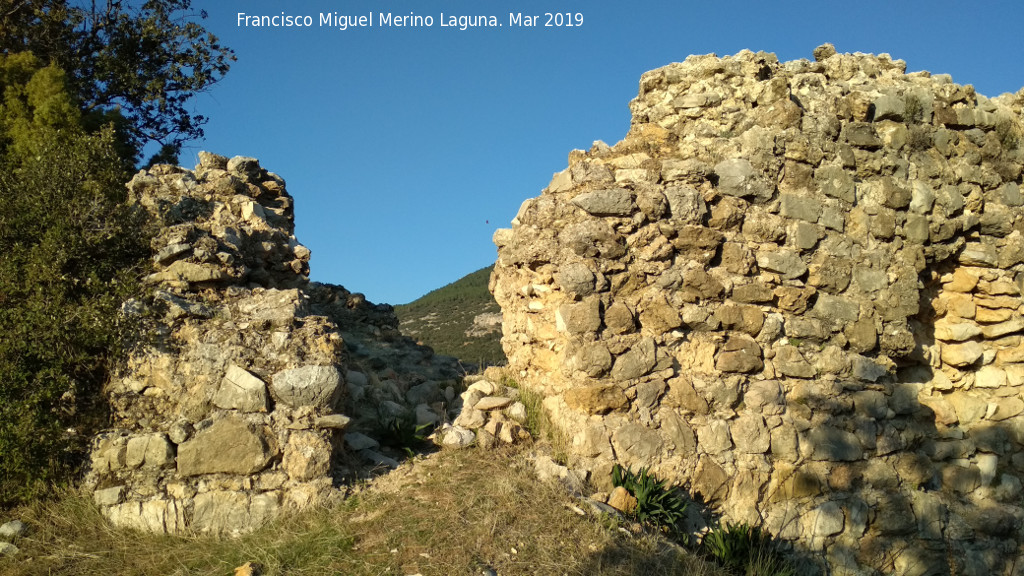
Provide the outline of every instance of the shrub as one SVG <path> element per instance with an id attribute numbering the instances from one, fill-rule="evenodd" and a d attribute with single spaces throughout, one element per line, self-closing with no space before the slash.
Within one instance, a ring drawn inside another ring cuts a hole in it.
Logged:
<path id="1" fill-rule="evenodd" d="M 142 216 L 125 206 L 127 172 L 110 129 L 92 135 L 79 128 L 77 108 L 69 105 L 59 69 L 41 66 L 29 55 L 0 56 L 0 228 L 0 506 L 21 502 L 67 480 L 83 459 L 91 433 L 107 423 L 102 391 L 112 354 L 121 348 L 121 337 L 130 331 L 117 314 L 122 302 L 139 289 L 135 279 L 149 247 Z"/>

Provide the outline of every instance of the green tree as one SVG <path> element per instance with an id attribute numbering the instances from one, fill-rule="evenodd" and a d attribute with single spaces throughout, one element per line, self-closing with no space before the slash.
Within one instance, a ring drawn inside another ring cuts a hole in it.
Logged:
<path id="1" fill-rule="evenodd" d="M 235 58 L 231 50 L 223 46 L 195 20 L 205 18 L 205 12 L 192 13 L 190 0 L 147 0 L 143 2 L 124 0 L 0 0 L 0 52 L 9 54 L 30 51 L 44 63 L 53 63 L 66 72 L 66 83 L 83 111 L 82 123 L 91 130 L 113 122 L 131 158 L 137 162 L 143 146 L 151 142 L 161 144 L 161 150 L 155 157 L 161 161 L 174 160 L 184 141 L 203 137 L 204 116 L 191 113 L 186 104 L 195 94 L 205 90 L 222 78 Z"/>
<path id="2" fill-rule="evenodd" d="M 29 53 L 0 55 L 0 506 L 20 502 L 68 478 L 81 462 L 91 433 L 106 423 L 102 391 L 111 356 L 119 350 L 125 327 L 117 314 L 122 302 L 138 291 L 136 279 L 149 248 L 142 214 L 129 208 L 125 203 L 127 172 L 111 127 L 91 133 L 83 127 L 81 107 L 74 97 L 67 76 L 54 64 L 46 65 Z"/>

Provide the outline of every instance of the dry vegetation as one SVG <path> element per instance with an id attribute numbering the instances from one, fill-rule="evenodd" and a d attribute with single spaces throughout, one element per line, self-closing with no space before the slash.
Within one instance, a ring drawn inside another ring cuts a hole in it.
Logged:
<path id="1" fill-rule="evenodd" d="M 30 525 L 29 536 L 16 543 L 22 551 L 16 559 L 0 559 L 0 573 L 13 575 L 72 574 L 76 576 L 143 575 L 232 575 L 234 568 L 248 562 L 261 563 L 265 575 L 345 574 L 350 575 L 429 575 L 482 574 L 488 568 L 500 575 L 718 575 L 720 570 L 650 535 L 627 535 L 611 521 L 579 516 L 571 507 L 572 501 L 560 486 L 538 482 L 524 453 L 468 451 L 435 453 L 354 489 L 351 495 L 332 506 L 284 518 L 250 535 L 234 539 L 157 536 L 109 528 L 86 497 L 69 492 L 57 500 L 23 508 L 13 513 Z"/>

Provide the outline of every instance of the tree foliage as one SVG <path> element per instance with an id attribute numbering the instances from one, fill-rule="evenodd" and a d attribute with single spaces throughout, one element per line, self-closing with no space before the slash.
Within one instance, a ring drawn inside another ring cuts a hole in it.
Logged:
<path id="1" fill-rule="evenodd" d="M 124 181 L 129 177 L 111 128 L 90 132 L 82 126 L 80 107 L 71 93 L 68 78 L 55 64 L 45 65 L 29 53 L 0 55 L 0 506 L 19 502 L 62 480 L 80 463 L 90 433 L 106 422 L 101 398 L 111 352 L 119 350 L 120 326 L 118 312 L 121 302 L 137 291 L 136 277 L 149 245 L 142 216 L 126 206 Z"/>
<path id="2" fill-rule="evenodd" d="M 190 0 L 147 0 L 143 2 L 120 0 L 0 0 L 0 53 L 31 52 L 45 64 L 52 63 L 65 72 L 68 87 L 82 109 L 84 125 L 91 130 L 114 121 L 121 138 L 136 161 L 145 143 L 154 142 L 163 146 L 157 156 L 160 160 L 175 159 L 183 142 L 202 137 L 205 118 L 190 111 L 187 104 L 191 97 L 221 80 L 235 56 L 195 20 Z"/>

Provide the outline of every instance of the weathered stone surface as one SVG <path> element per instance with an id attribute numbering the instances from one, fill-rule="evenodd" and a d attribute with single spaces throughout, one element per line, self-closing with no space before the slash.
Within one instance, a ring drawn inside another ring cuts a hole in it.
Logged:
<path id="1" fill-rule="evenodd" d="M 573 199 L 573 203 L 594 216 L 629 216 L 636 207 L 632 195 L 628 190 L 621 188 L 597 190 L 580 195 Z"/>
<path id="2" fill-rule="evenodd" d="M 764 323 L 764 313 L 759 309 L 753 306 L 736 305 L 726 304 L 719 308 L 716 314 L 724 328 L 743 332 L 752 336 L 756 336 L 760 331 Z"/>
<path id="3" fill-rule="evenodd" d="M 311 406 L 319 408 L 331 406 L 337 399 L 342 381 L 338 369 L 334 366 L 324 366 L 309 365 L 281 371 L 273 375 L 272 387 L 276 397 L 282 402 L 293 407 Z"/>
<path id="4" fill-rule="evenodd" d="M 442 445 L 451 448 L 464 448 L 473 444 L 477 437 L 476 433 L 471 430 L 455 426 L 442 433 Z"/>
<path id="5" fill-rule="evenodd" d="M 855 322 L 859 316 L 860 307 L 857 302 L 841 297 L 832 296 L 828 294 L 819 294 L 811 313 L 827 322 L 836 323 L 840 325 Z"/>
<path id="6" fill-rule="evenodd" d="M 628 407 L 628 400 L 621 388 L 613 384 L 600 384 L 592 386 L 571 389 L 565 392 L 564 398 L 569 407 L 588 414 L 605 414 L 612 411 Z"/>
<path id="7" fill-rule="evenodd" d="M 981 327 L 973 322 L 965 321 L 955 321 L 949 318 L 944 319 L 935 323 L 934 328 L 936 338 L 947 342 L 960 342 L 968 340 L 977 336 L 982 333 Z"/>
<path id="8" fill-rule="evenodd" d="M 209 427 L 197 432 L 192 439 L 178 446 L 177 469 L 182 476 L 216 473 L 241 474 L 252 474 L 265 468 L 273 455 L 267 439 L 262 432 L 238 417 L 228 416 L 213 422 Z"/>
<path id="9" fill-rule="evenodd" d="M 261 380 L 247 371 L 235 365 L 230 365 L 212 402 L 218 407 L 225 409 L 234 409 L 244 412 L 267 412 L 268 395 L 265 383 Z"/>
<path id="10" fill-rule="evenodd" d="M 583 262 L 574 262 L 561 267 L 556 277 L 559 284 L 564 290 L 586 296 L 594 292 L 596 279 L 593 273 Z"/>
<path id="11" fill-rule="evenodd" d="M 608 505 L 625 514 L 631 514 L 635 511 L 637 504 L 637 499 L 630 494 L 624 487 L 618 486 L 610 493 L 608 500 Z"/>
<path id="12" fill-rule="evenodd" d="M 644 375 L 651 371 L 656 364 L 656 346 L 653 340 L 645 339 L 615 360 L 611 373 L 612 378 L 620 381 L 634 379 Z"/>
<path id="13" fill-rule="evenodd" d="M 273 493 L 249 494 L 240 492 L 216 491 L 198 494 L 195 499 L 195 508 L 192 526 L 196 531 L 217 534 L 236 534 L 249 531 L 265 523 L 275 516 L 280 504 L 279 498 Z"/>
<path id="14" fill-rule="evenodd" d="M 157 468 L 172 464 L 174 460 L 174 450 L 164 433 L 154 433 L 134 437 L 129 440 L 126 447 L 125 466 L 129 468 Z"/>
<path id="15" fill-rule="evenodd" d="M 740 452 L 751 454 L 762 454 L 768 451 L 770 444 L 770 434 L 764 423 L 764 419 L 760 415 L 754 414 L 742 415 L 731 423 L 730 429 L 731 437 Z"/>
<path id="16" fill-rule="evenodd" d="M 112 507 L 106 510 L 106 516 L 114 526 L 158 533 L 176 533 L 186 529 L 185 512 L 184 506 L 179 504 L 176 500 L 166 499 L 157 499 L 144 501 L 130 501 Z"/>
<path id="17" fill-rule="evenodd" d="M 282 464 L 290 479 L 297 481 L 306 481 L 325 476 L 329 470 L 331 453 L 332 451 L 330 442 L 317 433 L 306 431 L 297 431 L 292 433 L 284 449 Z"/>
<path id="18" fill-rule="evenodd" d="M 600 299 L 591 297 L 582 302 L 564 304 L 557 309 L 556 316 L 556 326 L 559 331 L 577 334 L 597 331 L 601 325 Z"/>
<path id="19" fill-rule="evenodd" d="M 801 258 L 796 252 L 782 250 L 770 252 L 759 252 L 756 257 L 758 266 L 767 270 L 778 273 L 786 279 L 793 279 L 801 277 L 807 272 L 808 268 Z"/>
<path id="20" fill-rule="evenodd" d="M 761 358 L 761 349 L 754 340 L 747 336 L 732 336 L 726 341 L 717 357 L 715 365 L 717 369 L 726 372 L 732 372 L 745 373 L 758 371 L 762 369 L 764 365 Z"/>
<path id="21" fill-rule="evenodd" d="M 807 431 L 801 440 L 801 444 L 806 444 L 810 451 L 810 457 L 816 460 L 827 460 L 848 461 L 859 460 L 862 456 L 863 452 L 860 442 L 854 434 L 829 426 L 820 426 Z"/>
<path id="22" fill-rule="evenodd" d="M 723 161 L 715 165 L 714 172 L 718 177 L 718 188 L 722 193 L 730 196 L 745 197 L 753 196 L 758 197 L 768 197 L 772 191 L 768 184 L 759 175 L 747 159 L 738 158 Z"/>
<path id="23" fill-rule="evenodd" d="M 776 348 L 776 355 L 773 361 L 777 371 L 787 376 L 802 378 L 812 378 L 817 375 L 817 370 L 802 356 L 798 348 L 794 346 L 787 345 Z"/>
<path id="24" fill-rule="evenodd" d="M 980 343 L 973 341 L 961 344 L 943 345 L 941 349 L 941 357 L 942 361 L 949 365 L 958 367 L 969 366 L 979 359 L 984 353 L 984 348 Z"/>
<path id="25" fill-rule="evenodd" d="M 483 411 L 494 410 L 504 408 L 508 406 L 512 403 L 512 399 L 508 397 L 498 396 L 488 396 L 480 399 L 474 406 L 474 410 Z"/>

